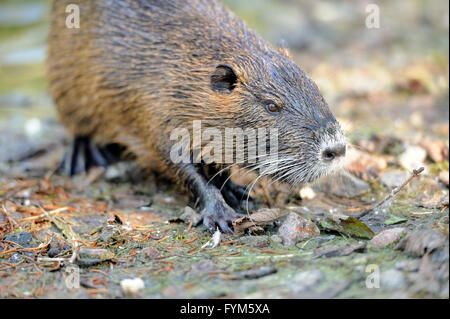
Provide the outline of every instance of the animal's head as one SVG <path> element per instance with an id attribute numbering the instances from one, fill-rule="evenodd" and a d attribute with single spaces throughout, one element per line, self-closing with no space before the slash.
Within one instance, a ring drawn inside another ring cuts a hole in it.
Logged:
<path id="1" fill-rule="evenodd" d="M 336 171 L 342 167 L 347 147 L 346 139 L 339 124 L 326 103 L 317 86 L 289 57 L 286 50 L 270 50 L 262 54 L 251 54 L 231 60 L 217 66 L 210 76 L 210 85 L 216 96 L 215 100 L 233 106 L 230 110 L 237 126 L 243 129 L 250 128 L 265 128 L 267 133 L 277 131 L 277 144 L 278 152 L 269 156 L 262 156 L 258 151 L 256 166 L 262 168 L 263 174 L 295 186 L 312 182 L 323 176 Z M 266 142 L 266 154 L 270 155 L 269 138 Z"/>

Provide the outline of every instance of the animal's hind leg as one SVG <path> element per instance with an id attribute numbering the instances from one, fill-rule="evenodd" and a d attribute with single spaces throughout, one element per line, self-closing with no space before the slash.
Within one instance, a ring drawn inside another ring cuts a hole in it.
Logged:
<path id="1" fill-rule="evenodd" d="M 63 169 L 67 175 L 72 176 L 81 173 L 87 172 L 91 167 L 98 166 L 106 168 L 108 165 L 116 160 L 115 156 L 109 152 L 108 147 L 98 147 L 89 137 L 83 136 L 76 136 L 74 139 L 69 149 L 65 154 L 63 160 L 60 165 L 60 169 Z"/>

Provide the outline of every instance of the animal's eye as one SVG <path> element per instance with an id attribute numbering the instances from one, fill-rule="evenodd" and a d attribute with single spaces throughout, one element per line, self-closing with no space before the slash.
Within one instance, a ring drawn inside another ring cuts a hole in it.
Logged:
<path id="1" fill-rule="evenodd" d="M 276 114 L 280 112 L 280 108 L 279 107 L 275 102 L 271 101 L 266 101 L 265 106 L 267 111 L 271 114 Z"/>

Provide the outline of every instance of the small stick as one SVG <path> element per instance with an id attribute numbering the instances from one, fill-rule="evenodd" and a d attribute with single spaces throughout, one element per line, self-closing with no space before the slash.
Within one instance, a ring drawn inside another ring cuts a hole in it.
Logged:
<path id="1" fill-rule="evenodd" d="M 416 169 L 413 170 L 413 174 L 404 182 L 399 186 L 393 189 L 384 199 L 379 202 L 375 204 L 370 208 L 366 210 L 355 216 L 356 218 L 360 218 L 366 215 L 372 211 L 378 208 L 384 204 L 388 201 L 392 199 L 408 184 L 415 178 L 419 176 L 424 170 L 424 167 L 420 167 L 420 168 L 416 170 Z"/>
<path id="2" fill-rule="evenodd" d="M 66 210 L 68 210 L 71 208 L 69 207 L 63 207 L 47 212 L 43 213 L 39 215 L 32 216 L 21 219 L 19 222 L 29 221 L 31 220 L 35 220 L 40 218 L 45 217 L 49 218 L 50 223 L 51 221 L 50 216 L 53 215 L 57 214 Z"/>

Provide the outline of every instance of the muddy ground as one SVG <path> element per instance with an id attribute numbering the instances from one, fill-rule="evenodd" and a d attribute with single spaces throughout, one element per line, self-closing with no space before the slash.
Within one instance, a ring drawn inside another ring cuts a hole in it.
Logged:
<path id="1" fill-rule="evenodd" d="M 298 1 L 230 1 L 226 3 L 273 44 L 283 37 L 288 43 L 294 58 L 316 82 L 346 131 L 350 144 L 347 168 L 342 174 L 300 190 L 263 180 L 252 189 L 253 203 L 250 213 L 263 208 L 273 209 L 280 215 L 257 234 L 222 235 L 220 243 L 214 248 L 207 244 L 212 237 L 204 228 L 179 219 L 188 206 L 195 208 L 188 195 L 152 172 L 143 171 L 132 163 L 124 162 L 71 179 L 56 171 L 70 139 L 57 121 L 52 102 L 46 90 L 44 66 L 46 34 L 48 30 L 48 1 L 3 1 L 0 8 L 0 297 L 5 298 L 313 298 L 449 298 L 449 280 L 448 205 L 449 201 L 448 3 L 444 1 L 379 2 L 381 28 L 365 28 L 366 2 Z M 123 280 L 140 278 L 144 284 L 134 292 L 124 286 Z M 286 234 L 281 226 L 288 220 L 300 220 L 299 227 Z M 255 176 L 240 171 L 236 183 L 249 184 Z M 395 196 L 380 206 L 373 207 L 400 186 Z M 288 246 L 286 236 L 308 236 Z M 420 166 L 425 170 L 405 185 L 401 186 Z M 309 232 L 302 225 L 309 225 L 315 231 Z"/>

